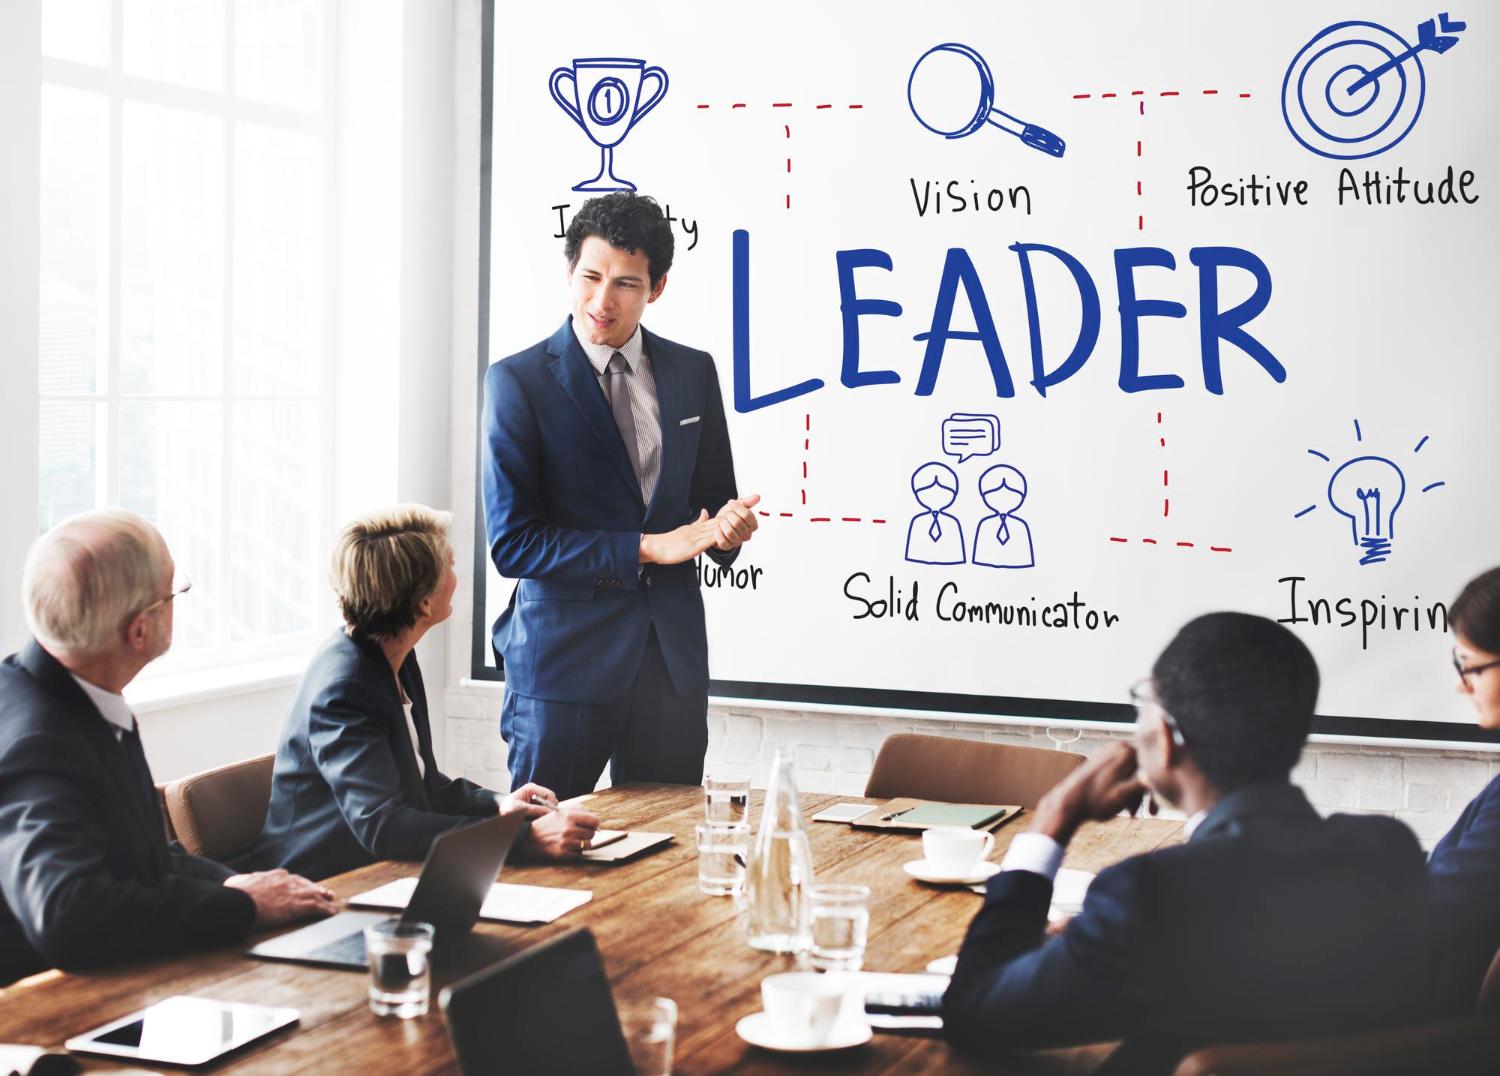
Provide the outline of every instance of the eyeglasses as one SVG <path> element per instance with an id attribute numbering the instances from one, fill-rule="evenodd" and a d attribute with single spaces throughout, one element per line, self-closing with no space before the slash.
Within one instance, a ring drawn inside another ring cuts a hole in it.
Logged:
<path id="1" fill-rule="evenodd" d="M 1467 684 L 1470 677 L 1479 675 L 1490 669 L 1500 667 L 1500 660 L 1495 660 L 1474 666 L 1465 667 L 1462 663 L 1455 648 L 1452 652 L 1452 664 L 1459 677 Z"/>
<path id="2" fill-rule="evenodd" d="M 1138 681 L 1129 688 L 1129 697 L 1137 712 L 1138 721 L 1148 707 L 1154 707 L 1160 714 L 1175 745 L 1180 748 L 1187 747 L 1187 741 L 1177 722 L 1158 700 L 1146 692 L 1145 688 L 1151 682 L 1149 677 Z"/>
<path id="3" fill-rule="evenodd" d="M 171 602 L 177 597 L 190 591 L 192 587 L 192 580 L 183 572 L 179 569 L 174 575 L 172 585 L 169 594 L 150 603 L 129 616 L 126 620 L 127 625 L 136 618 L 152 611 Z"/>

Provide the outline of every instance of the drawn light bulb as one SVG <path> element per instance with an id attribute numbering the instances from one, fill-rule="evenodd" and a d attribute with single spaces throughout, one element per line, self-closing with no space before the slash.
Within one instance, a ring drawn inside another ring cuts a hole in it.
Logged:
<path id="1" fill-rule="evenodd" d="M 1402 471 L 1390 460 L 1377 456 L 1362 456 L 1348 460 L 1336 470 L 1329 483 L 1328 500 L 1333 509 L 1350 520 L 1353 542 L 1362 552 L 1359 564 L 1382 563 L 1390 553 L 1394 534 L 1394 519 L 1405 495 L 1405 481 Z"/>

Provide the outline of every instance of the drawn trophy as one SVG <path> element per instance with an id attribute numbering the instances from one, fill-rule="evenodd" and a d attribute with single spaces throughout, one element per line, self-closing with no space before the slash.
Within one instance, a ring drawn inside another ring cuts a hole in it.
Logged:
<path id="1" fill-rule="evenodd" d="M 599 57 L 574 60 L 571 67 L 558 68 L 551 74 L 549 86 L 553 99 L 583 130 L 600 149 L 601 163 L 598 175 L 573 186 L 572 190 L 585 192 L 635 191 L 636 185 L 613 175 L 613 150 L 626 136 L 632 127 L 658 104 L 667 91 L 669 78 L 661 67 L 646 67 L 643 60 Z M 643 99 L 642 90 L 649 82 L 654 84 L 654 91 Z M 572 91 L 565 95 L 559 88 L 562 83 L 569 83 Z"/>

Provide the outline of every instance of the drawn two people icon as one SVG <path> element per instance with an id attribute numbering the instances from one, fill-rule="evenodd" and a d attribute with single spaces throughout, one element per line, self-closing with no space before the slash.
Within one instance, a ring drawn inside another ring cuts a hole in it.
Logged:
<path id="1" fill-rule="evenodd" d="M 981 519 L 976 529 L 973 550 L 973 564 L 1001 568 L 1028 568 L 1035 564 L 1029 525 L 1013 513 L 1024 503 L 1027 487 L 1024 475 L 1014 467 L 996 464 L 980 475 L 979 494 L 992 513 Z M 959 520 L 947 511 L 957 498 L 959 483 L 956 473 L 945 464 L 934 462 L 920 466 L 911 478 L 912 493 L 924 510 L 912 518 L 909 524 L 905 560 L 929 564 L 962 564 L 968 560 L 963 530 Z"/>
<path id="2" fill-rule="evenodd" d="M 965 546 L 962 528 L 957 518 L 945 511 L 957 499 L 958 479 L 954 471 L 945 464 L 933 462 L 922 465 L 914 473 L 911 480 L 913 494 L 924 511 L 913 517 L 909 525 L 905 560 L 928 564 L 960 564 L 966 561 Z"/>

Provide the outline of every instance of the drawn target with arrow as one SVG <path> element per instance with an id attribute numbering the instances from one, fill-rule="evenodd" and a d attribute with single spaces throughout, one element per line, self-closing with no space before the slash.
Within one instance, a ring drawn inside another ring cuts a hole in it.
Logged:
<path id="1" fill-rule="evenodd" d="M 1420 56 L 1423 51 L 1441 55 L 1457 44 L 1466 24 L 1443 15 L 1420 23 L 1414 47 L 1393 31 L 1372 22 L 1348 21 L 1326 27 L 1302 47 L 1287 69 L 1282 92 L 1282 111 L 1289 130 L 1299 143 L 1315 154 L 1336 159 L 1360 159 L 1378 155 L 1400 143 L 1416 124 L 1425 102 L 1426 78 Z"/>

